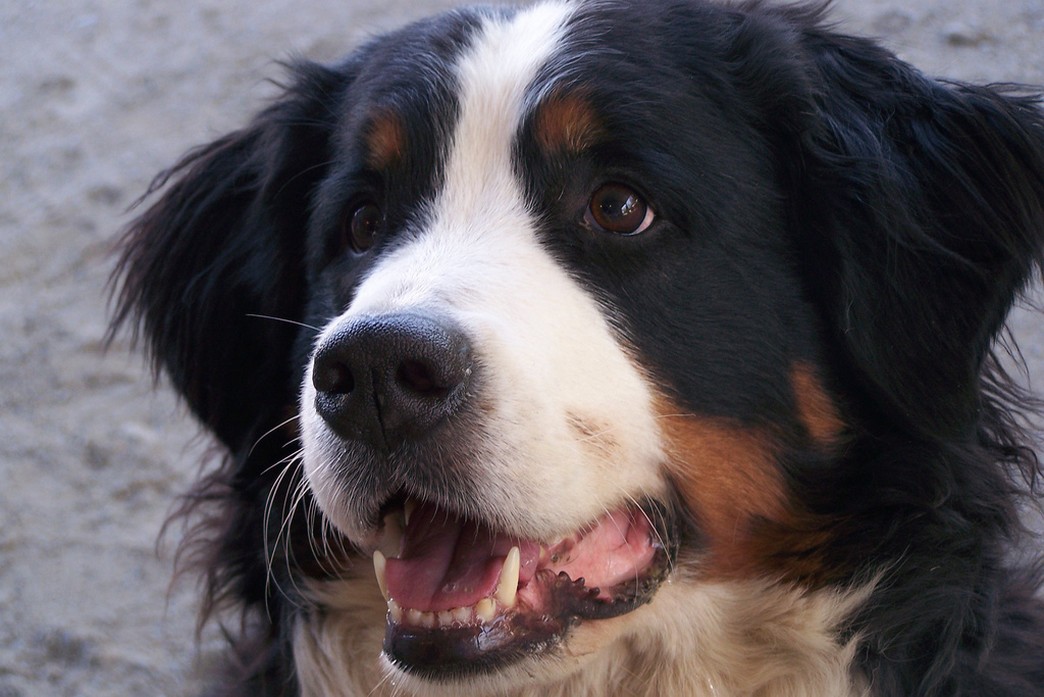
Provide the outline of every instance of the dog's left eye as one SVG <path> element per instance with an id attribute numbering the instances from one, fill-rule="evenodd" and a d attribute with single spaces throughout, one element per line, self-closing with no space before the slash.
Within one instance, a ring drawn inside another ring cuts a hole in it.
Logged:
<path id="1" fill-rule="evenodd" d="M 599 230 L 625 236 L 638 234 L 645 231 L 655 219 L 655 212 L 642 197 L 630 187 L 619 183 L 609 183 L 601 186 L 592 195 L 585 218 L 588 224 Z"/>
<path id="2" fill-rule="evenodd" d="M 382 209 L 370 200 L 355 207 L 345 219 L 343 225 L 343 235 L 345 243 L 354 251 L 358 253 L 364 252 L 373 246 L 377 234 L 383 221 Z"/>

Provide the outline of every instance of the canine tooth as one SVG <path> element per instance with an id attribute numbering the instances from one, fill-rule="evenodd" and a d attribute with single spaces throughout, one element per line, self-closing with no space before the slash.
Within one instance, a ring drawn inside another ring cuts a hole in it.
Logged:
<path id="1" fill-rule="evenodd" d="M 384 529 L 381 535 L 378 546 L 381 552 L 387 557 L 398 557 L 401 551 L 404 534 L 403 514 L 399 513 L 391 513 L 384 518 Z"/>
<path id="2" fill-rule="evenodd" d="M 495 593 L 495 597 L 499 604 L 507 608 L 513 607 L 516 599 L 520 570 L 520 548 L 514 545 L 506 556 Z"/>
<path id="3" fill-rule="evenodd" d="M 438 625 L 441 627 L 448 627 L 452 625 L 454 621 L 454 615 L 451 610 L 437 612 Z"/>
<path id="4" fill-rule="evenodd" d="M 402 622 L 404 615 L 402 608 L 393 599 L 389 599 L 387 604 L 389 614 L 393 622 L 394 623 L 398 624 Z"/>
<path id="5" fill-rule="evenodd" d="M 490 598 L 484 598 L 475 605 L 475 615 L 478 620 L 485 623 L 491 622 L 495 618 L 496 610 L 494 601 Z"/>
<path id="6" fill-rule="evenodd" d="M 386 567 L 386 556 L 379 550 L 375 550 L 373 556 L 373 561 L 375 574 L 378 586 L 382 595 L 386 601 L 390 600 L 387 588 L 385 573 Z"/>
<path id="7" fill-rule="evenodd" d="M 403 513 L 404 525 L 408 525 L 410 519 L 412 514 L 416 507 L 416 501 L 412 499 L 407 499 L 404 504 Z"/>

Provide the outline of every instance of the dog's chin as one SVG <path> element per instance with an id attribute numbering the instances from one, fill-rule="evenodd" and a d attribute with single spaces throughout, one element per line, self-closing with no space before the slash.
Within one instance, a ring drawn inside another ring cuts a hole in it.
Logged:
<path id="1" fill-rule="evenodd" d="M 375 574 L 388 605 L 383 650 L 384 658 L 393 670 L 413 680 L 436 683 L 481 681 L 511 674 L 511 669 L 550 659 L 558 650 L 573 653 L 568 645 L 579 631 L 632 612 L 651 600 L 671 567 L 673 530 L 662 505 L 628 506 L 609 512 L 571 534 L 553 541 L 528 540 L 493 528 L 430 503 L 399 499 L 387 504 L 376 534 L 379 544 L 374 553 Z"/>

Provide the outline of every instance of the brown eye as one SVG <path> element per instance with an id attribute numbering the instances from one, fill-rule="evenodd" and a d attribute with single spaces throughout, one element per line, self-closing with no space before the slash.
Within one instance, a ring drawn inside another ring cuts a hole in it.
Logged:
<path id="1" fill-rule="evenodd" d="M 372 247 L 382 222 L 382 213 L 380 208 L 372 202 L 367 202 L 357 206 L 346 219 L 344 233 L 346 243 L 354 251 L 358 253 L 364 252 Z"/>
<path id="2" fill-rule="evenodd" d="M 629 187 L 618 183 L 608 183 L 596 190 L 592 196 L 586 216 L 588 223 L 600 230 L 620 235 L 634 235 L 643 232 L 651 225 L 655 218 L 654 212 L 642 197 Z"/>

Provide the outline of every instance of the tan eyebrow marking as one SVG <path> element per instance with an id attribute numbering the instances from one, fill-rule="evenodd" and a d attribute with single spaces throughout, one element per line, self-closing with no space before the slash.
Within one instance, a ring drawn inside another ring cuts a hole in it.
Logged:
<path id="1" fill-rule="evenodd" d="M 405 127 L 399 115 L 389 110 L 378 113 L 372 120 L 367 131 L 367 163 L 375 169 L 385 169 L 401 161 L 406 151 L 406 132 Z"/>
<path id="2" fill-rule="evenodd" d="M 534 121 L 536 139 L 541 148 L 549 153 L 578 153 L 590 147 L 606 134 L 604 129 L 590 100 L 582 94 L 553 92 L 537 109 Z"/>

